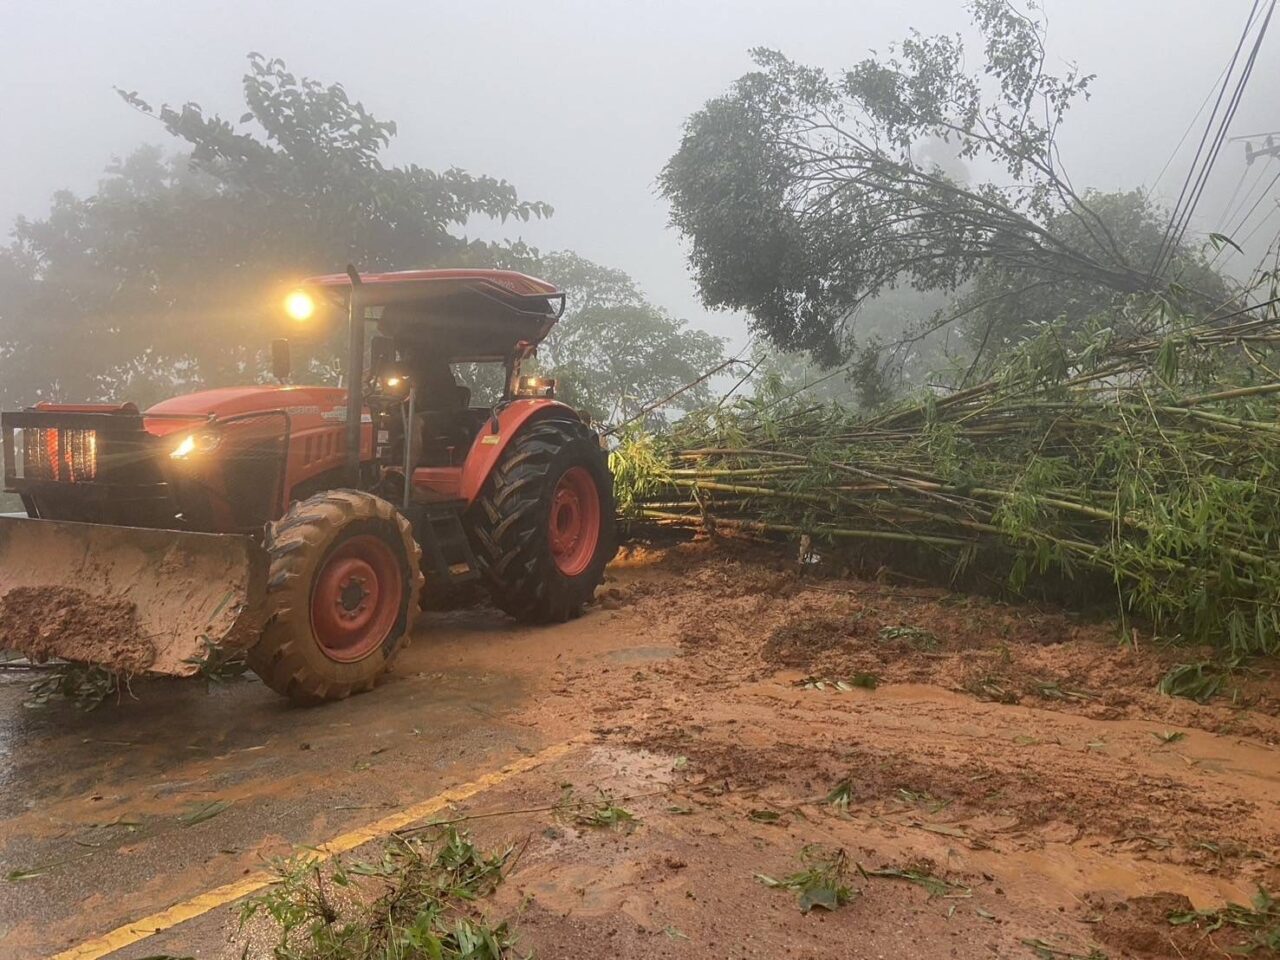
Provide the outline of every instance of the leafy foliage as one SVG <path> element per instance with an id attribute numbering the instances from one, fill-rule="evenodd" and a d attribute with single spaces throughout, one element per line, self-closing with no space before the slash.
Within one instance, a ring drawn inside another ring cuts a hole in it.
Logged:
<path id="1" fill-rule="evenodd" d="M 800 911 L 807 914 L 814 908 L 831 911 L 849 902 L 857 892 L 847 884 L 848 866 L 847 855 L 843 849 L 831 850 L 815 845 L 807 845 L 800 851 L 801 870 L 779 879 L 763 874 L 757 874 L 756 879 L 766 887 L 789 890 L 797 894 Z"/>
<path id="2" fill-rule="evenodd" d="M 1108 324 L 1114 336 L 1130 338 L 1150 331 L 1139 329 L 1145 314 L 1129 309 L 1128 294 L 1090 276 L 1030 266 L 994 257 L 979 266 L 970 285 L 952 309 L 964 317 L 961 330 L 976 367 L 989 373 L 1003 356 L 1036 333 L 1036 323 L 1050 320 L 1070 333 L 1082 332 L 1097 324 Z M 1142 191 L 1106 193 L 1090 190 L 1082 197 L 1097 220 L 1094 229 L 1071 209 L 1053 210 L 1045 220 L 1049 232 L 1101 260 L 1109 256 L 1113 246 L 1129 264 L 1145 264 L 1155 261 L 1169 216 Z M 1230 299 L 1223 281 L 1200 252 L 1179 249 L 1168 271 L 1180 286 L 1193 289 L 1214 306 Z"/>
<path id="3" fill-rule="evenodd" d="M 1201 910 L 1171 914 L 1168 918 L 1169 923 L 1176 926 L 1193 925 L 1207 934 L 1215 932 L 1225 927 L 1233 928 L 1246 938 L 1246 943 L 1230 952 L 1240 955 L 1250 955 L 1262 951 L 1269 955 L 1272 951 L 1280 951 L 1280 902 L 1264 888 L 1259 887 L 1250 906 L 1231 903 L 1219 909 Z"/>
<path id="4" fill-rule="evenodd" d="M 572 786 L 566 783 L 562 790 L 562 795 L 556 809 L 557 817 L 578 826 L 597 827 L 630 831 L 638 821 L 634 814 L 617 803 L 614 797 L 602 789 L 597 789 L 596 796 L 588 798 L 578 795 Z"/>
<path id="5" fill-rule="evenodd" d="M 1275 276 L 1269 276 L 1267 297 L 1229 322 L 1182 315 L 1159 306 L 1143 321 L 1147 336 L 1124 339 L 1107 330 L 1072 331 L 1067 324 L 1046 324 L 982 384 L 942 395 L 929 393 L 871 417 L 799 398 L 751 397 L 693 415 L 664 436 L 631 439 L 615 453 L 621 502 L 639 519 L 856 545 L 878 559 L 927 576 L 1004 589 L 1019 596 L 1052 594 L 1062 599 L 1118 597 L 1121 617 L 1143 616 L 1161 636 L 1215 646 L 1224 660 L 1280 650 L 1280 566 L 1275 549 L 1280 523 L 1279 383 L 1275 379 L 1280 342 Z M 1204 698 L 1219 691 L 1223 668 L 1198 663 L 1167 681 L 1168 692 Z"/>
<path id="6" fill-rule="evenodd" d="M 972 895 L 970 889 L 960 884 L 953 883 L 936 876 L 925 866 L 911 866 L 903 868 L 888 867 L 868 870 L 858 864 L 859 874 L 866 878 L 898 879 L 917 885 L 926 891 L 931 899 L 937 897 L 967 897 Z"/>
<path id="7" fill-rule="evenodd" d="M 99 666 L 89 664 L 59 663 L 55 669 L 31 683 L 29 687 L 30 696 L 23 704 L 29 708 L 40 708 L 53 701 L 64 701 L 73 704 L 77 709 L 87 712 L 95 709 L 111 697 L 119 696 L 127 681 L 120 675 Z"/>
<path id="8" fill-rule="evenodd" d="M 1158 684 L 1158 691 L 1164 695 L 1181 697 L 1201 703 L 1205 703 L 1220 693 L 1227 681 L 1226 671 L 1222 665 L 1209 661 L 1177 664 L 1168 671 Z"/>
<path id="9" fill-rule="evenodd" d="M 691 383 L 721 360 L 724 341 L 670 316 L 650 303 L 624 271 L 601 266 L 565 250 L 542 257 L 537 269 L 567 292 L 566 314 L 539 348 L 540 367 L 557 379 L 561 398 L 605 422 L 616 423 L 636 415 L 645 405 Z M 711 396 L 705 383 L 682 394 L 668 408 L 685 412 L 707 402 Z"/>
<path id="10" fill-rule="evenodd" d="M 958 307 L 984 329 L 1054 300 L 1046 321 L 1066 312 L 1077 319 L 1117 296 L 1155 293 L 1176 275 L 1186 286 L 1212 279 L 1203 263 L 1180 250 L 1173 267 L 1152 275 L 1149 248 L 1157 211 L 1138 195 L 1077 194 L 1058 159 L 1056 136 L 1071 107 L 1087 93 L 1092 78 L 1069 64 L 1059 76 L 1047 70 L 1043 21 L 1023 14 L 1006 0 L 971 0 L 967 6 L 984 45 L 984 64 L 970 70 L 960 37 L 911 35 L 888 50 L 835 74 L 798 64 L 772 49 L 754 50 L 757 67 L 693 115 L 660 180 L 676 225 L 691 243 L 690 263 L 707 304 L 748 311 L 756 329 L 782 350 L 805 350 L 830 365 L 857 353 L 850 330 L 869 300 L 900 284 L 928 291 L 970 291 Z M 969 182 L 969 168 L 992 171 L 990 181 Z"/>
<path id="11" fill-rule="evenodd" d="M 17 220 L 11 244 L 0 252 L 0 402 L 128 396 L 145 402 L 196 385 L 257 378 L 267 372 L 259 350 L 278 321 L 278 299 L 290 280 L 355 262 L 365 269 L 449 266 L 524 265 L 530 252 L 520 244 L 471 242 L 456 233 L 474 217 L 526 220 L 551 214 L 548 205 L 521 200 L 509 182 L 452 168 L 439 173 L 416 165 L 388 166 L 381 158 L 396 132 L 395 123 L 378 119 L 339 86 L 292 75 L 282 61 L 251 54 L 243 85 L 247 111 L 233 122 L 193 104 L 154 109 L 134 92 L 120 92 L 127 102 L 155 119 L 190 152 L 173 158 L 150 146 L 110 165 L 96 195 L 84 199 L 60 191 L 44 220 Z"/>
<path id="12" fill-rule="evenodd" d="M 493 924 L 469 912 L 469 904 L 490 894 L 502 880 L 502 871 L 514 849 L 486 855 L 476 849 L 467 835 L 445 825 L 431 837 L 398 838 L 377 863 L 337 864 L 326 872 L 318 858 L 304 855 L 276 863 L 277 881 L 266 893 L 246 900 L 240 911 L 241 927 L 257 916 L 269 917 L 277 933 L 272 955 L 278 960 L 500 960 L 514 957 L 514 938 L 505 922 Z"/>

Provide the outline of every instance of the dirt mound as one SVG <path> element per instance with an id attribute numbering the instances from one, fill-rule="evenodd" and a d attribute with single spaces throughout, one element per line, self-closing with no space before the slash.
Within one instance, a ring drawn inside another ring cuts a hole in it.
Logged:
<path id="1" fill-rule="evenodd" d="M 1097 899 L 1092 904 L 1100 917 L 1095 934 L 1099 941 L 1122 951 L 1123 956 L 1150 958 L 1176 957 L 1185 960 L 1218 960 L 1222 957 L 1248 955 L 1259 957 L 1275 956 L 1275 952 L 1258 946 L 1238 927 L 1222 923 L 1213 915 L 1197 915 L 1190 900 L 1181 894 L 1159 893 L 1113 902 Z"/>
<path id="2" fill-rule="evenodd" d="M 1184 862 L 1209 861 L 1200 845 L 1206 835 L 1219 838 L 1218 846 L 1248 851 L 1256 812 L 1255 805 L 1238 798 L 1210 796 L 1170 777 L 1118 769 L 1110 758 L 1091 755 L 1041 759 L 1032 767 L 1024 751 L 1044 745 L 995 742 L 963 756 L 951 756 L 944 741 L 926 742 L 923 737 L 912 738 L 919 756 L 910 755 L 901 744 L 855 744 L 839 731 L 765 745 L 725 742 L 705 732 L 694 734 L 678 729 L 666 729 L 633 742 L 648 751 L 686 757 L 708 781 L 721 789 L 803 797 L 822 808 L 832 788 L 840 784 L 845 802 L 870 807 L 885 815 L 940 816 L 949 823 L 965 823 L 951 834 L 966 843 L 989 847 L 1010 843 L 1036 848 L 1048 837 L 1112 837 L 1116 843 Z"/>
<path id="3" fill-rule="evenodd" d="M 1280 734 L 1280 663 L 1259 659 L 1229 678 L 1220 696 L 1206 704 L 1160 694 L 1156 686 L 1175 664 L 1209 659 L 1211 650 L 1159 643 L 1131 625 L 1122 640 L 1119 624 L 1045 605 L 1017 604 L 925 586 L 900 586 L 882 581 L 803 575 L 788 556 L 727 544 L 693 543 L 666 551 L 642 553 L 621 564 L 606 603 L 615 609 L 631 607 L 658 627 L 672 630 L 682 650 L 722 672 L 761 679 L 790 668 L 831 682 L 868 674 L 881 683 L 923 683 L 999 703 L 1031 705 L 1107 720 L 1140 717 L 1278 743 Z"/>
<path id="4" fill-rule="evenodd" d="M 145 671 L 155 660 L 155 647 L 139 628 L 136 605 L 125 599 L 93 596 L 82 590 L 61 586 L 12 588 L 0 600 L 0 647 L 19 651 L 37 663 L 54 658 L 99 664 L 129 674 Z"/>
<path id="5" fill-rule="evenodd" d="M 866 630 L 861 621 L 825 616 L 816 616 L 781 625 L 770 632 L 761 649 L 761 655 L 767 662 L 790 667 L 808 667 L 818 658 L 833 652 L 847 656 L 856 650 L 851 638 L 864 636 Z"/>

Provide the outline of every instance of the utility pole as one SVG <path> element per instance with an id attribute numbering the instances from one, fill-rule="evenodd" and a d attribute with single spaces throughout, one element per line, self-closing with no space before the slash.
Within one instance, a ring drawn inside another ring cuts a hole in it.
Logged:
<path id="1" fill-rule="evenodd" d="M 1244 142 L 1246 164 L 1251 166 L 1255 159 L 1280 158 L 1280 145 L 1275 138 L 1280 135 L 1280 131 L 1274 131 L 1270 133 L 1237 137 L 1231 139 Z M 1261 141 L 1261 145 L 1255 146 L 1255 141 Z"/>

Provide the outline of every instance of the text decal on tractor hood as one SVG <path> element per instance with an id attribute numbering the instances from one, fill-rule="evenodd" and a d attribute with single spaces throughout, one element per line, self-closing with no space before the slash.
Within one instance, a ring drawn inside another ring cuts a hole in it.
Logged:
<path id="1" fill-rule="evenodd" d="M 319 414 L 322 419 L 340 422 L 345 422 L 347 418 L 346 408 L 340 407 L 323 412 Z M 363 413 L 361 419 L 361 423 L 372 423 L 372 416 L 368 413 Z"/>

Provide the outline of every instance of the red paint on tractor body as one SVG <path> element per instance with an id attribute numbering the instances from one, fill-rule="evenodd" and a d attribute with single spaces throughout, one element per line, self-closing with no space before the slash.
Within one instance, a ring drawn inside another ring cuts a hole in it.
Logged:
<path id="1" fill-rule="evenodd" d="M 344 461 L 346 405 L 346 389 L 320 386 L 259 385 L 212 389 L 170 398 L 151 407 L 143 413 L 145 429 L 155 436 L 182 435 L 207 422 L 213 426 L 247 424 L 258 414 L 265 419 L 280 417 L 280 428 L 287 426 L 289 443 L 287 448 L 282 509 L 293 497 L 294 488 L 319 475 L 341 467 Z M 362 428 L 361 460 L 373 459 L 372 423 L 367 421 Z"/>
<path id="2" fill-rule="evenodd" d="M 565 577 L 578 576 L 586 570 L 595 554 L 599 541 L 601 526 L 601 511 L 599 494 L 592 475 L 583 466 L 572 466 L 560 477 L 554 490 L 548 518 L 548 543 L 556 566 Z"/>
<path id="3" fill-rule="evenodd" d="M 143 415 L 146 429 L 155 436 L 180 435 L 203 423 L 242 422 L 258 413 L 266 417 L 282 412 L 288 416 L 289 440 L 284 487 L 284 504 L 290 502 L 294 488 L 319 475 L 342 466 L 343 458 L 346 390 L 332 387 L 259 385 L 208 390 L 171 398 L 149 408 Z M 579 419 L 575 410 L 562 402 L 542 397 L 513 400 L 498 412 L 496 433 L 488 422 L 476 436 L 461 467 L 420 468 L 414 471 L 413 483 L 436 499 L 464 500 L 468 506 L 475 500 L 488 476 L 511 441 L 525 424 L 544 416 Z M 373 459 L 372 424 L 366 423 L 362 432 L 361 460 Z"/>
<path id="4" fill-rule="evenodd" d="M 516 399 L 501 409 L 497 416 L 497 429 L 495 433 L 491 420 L 482 427 L 460 467 L 419 468 L 414 471 L 413 478 L 414 485 L 442 499 L 461 499 L 468 505 L 474 502 L 490 473 L 507 447 L 524 425 L 541 418 L 552 417 L 577 420 L 579 415 L 573 408 L 559 401 L 543 398 Z"/>
<path id="5" fill-rule="evenodd" d="M 342 542 L 333 551 L 317 574 L 312 593 L 310 616 L 318 644 L 327 657 L 339 663 L 352 663 L 364 658 L 382 645 L 397 620 L 404 588 L 395 555 L 386 542 L 376 535 L 360 535 Z"/>

